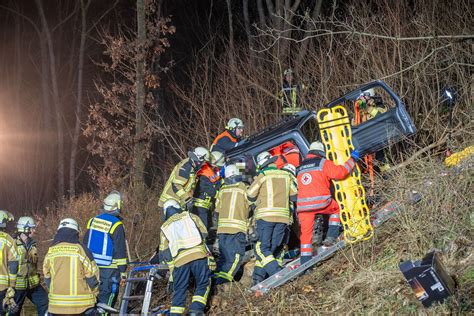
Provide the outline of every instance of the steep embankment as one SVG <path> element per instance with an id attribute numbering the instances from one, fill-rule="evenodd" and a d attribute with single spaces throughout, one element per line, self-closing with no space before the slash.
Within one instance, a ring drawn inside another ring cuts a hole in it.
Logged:
<path id="1" fill-rule="evenodd" d="M 456 294 L 445 304 L 430 308 L 427 312 L 434 313 L 464 313 L 473 310 L 474 292 L 474 269 L 473 236 L 474 212 L 472 199 L 474 170 L 467 168 L 461 171 L 447 170 L 437 159 L 416 161 L 409 166 L 392 174 L 386 181 L 378 180 L 379 190 L 384 200 L 401 200 L 408 190 L 418 190 L 425 198 L 415 206 L 406 205 L 405 211 L 382 226 L 370 241 L 359 243 L 340 252 L 316 268 L 312 272 L 261 297 L 255 297 L 253 293 L 246 293 L 244 283 L 236 283 L 215 298 L 210 311 L 217 314 L 240 313 L 279 314 L 374 313 L 417 313 L 424 310 L 408 285 L 398 267 L 400 260 L 418 260 L 431 250 L 441 251 L 443 262 L 449 274 L 453 276 L 457 283 Z"/>

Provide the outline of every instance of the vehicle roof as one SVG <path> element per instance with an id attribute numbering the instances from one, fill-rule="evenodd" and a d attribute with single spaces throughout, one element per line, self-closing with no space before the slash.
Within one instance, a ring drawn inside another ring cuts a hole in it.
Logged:
<path id="1" fill-rule="evenodd" d="M 261 144 L 273 139 L 282 135 L 298 129 L 306 122 L 309 117 L 315 115 L 315 111 L 304 110 L 281 120 L 250 136 L 240 141 L 236 147 L 226 152 L 227 157 L 232 157 L 238 155 L 242 152 L 246 151 L 250 147 L 251 147 L 255 144 Z"/>

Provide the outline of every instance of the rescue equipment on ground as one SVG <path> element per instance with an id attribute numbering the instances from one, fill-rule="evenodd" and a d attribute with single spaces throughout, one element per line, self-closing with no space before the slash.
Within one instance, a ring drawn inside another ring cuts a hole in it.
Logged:
<path id="1" fill-rule="evenodd" d="M 400 262 L 399 267 L 404 276 L 413 290 L 417 298 L 425 307 L 429 307 L 436 302 L 443 302 L 448 297 L 454 293 L 454 281 L 445 269 L 439 258 L 438 253 L 434 252 L 430 252 L 421 260 L 413 262 L 411 261 Z"/>

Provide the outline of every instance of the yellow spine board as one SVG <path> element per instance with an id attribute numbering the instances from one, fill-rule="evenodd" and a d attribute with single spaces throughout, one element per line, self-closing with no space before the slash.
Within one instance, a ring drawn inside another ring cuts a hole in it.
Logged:
<path id="1" fill-rule="evenodd" d="M 365 191 L 361 183 L 360 176 L 360 170 L 357 164 L 349 177 L 343 180 L 337 181 L 333 181 L 335 190 L 335 198 L 340 208 L 340 219 L 344 229 L 344 237 L 346 242 L 353 243 L 362 240 L 369 240 L 373 235 L 373 229 L 370 220 L 370 211 L 366 204 Z M 346 109 L 342 106 L 337 106 L 329 109 L 323 109 L 318 112 L 317 117 L 322 141 L 325 147 L 326 158 L 339 165 L 344 164 L 350 157 L 350 151 L 355 148 L 352 143 L 352 136 L 349 118 Z"/>

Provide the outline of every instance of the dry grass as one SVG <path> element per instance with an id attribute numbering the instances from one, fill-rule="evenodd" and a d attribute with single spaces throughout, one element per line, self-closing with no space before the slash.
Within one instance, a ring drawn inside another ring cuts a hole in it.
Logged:
<path id="1" fill-rule="evenodd" d="M 357 244 L 340 252 L 331 259 L 316 268 L 311 274 L 303 276 L 263 297 L 255 297 L 251 294 L 244 294 L 235 287 L 211 310 L 216 314 L 228 314 L 228 309 L 220 308 L 231 303 L 234 313 L 281 314 L 414 314 L 430 314 L 467 313 L 473 311 L 474 291 L 473 262 L 473 236 L 472 169 L 461 173 L 446 172 L 445 168 L 435 159 L 418 160 L 408 168 L 402 169 L 382 184 L 385 198 L 389 200 L 402 199 L 407 190 L 417 190 L 423 193 L 424 199 L 414 206 L 407 205 L 405 211 L 382 226 L 373 239 L 367 242 Z M 455 295 L 445 304 L 428 309 L 424 309 L 415 297 L 398 268 L 398 263 L 403 260 L 419 260 L 428 252 L 435 249 L 441 252 L 443 261 L 450 275 L 454 277 L 458 284 Z"/>
<path id="2" fill-rule="evenodd" d="M 155 250 L 159 243 L 159 230 L 162 220 L 162 215 L 157 209 L 157 204 L 159 196 L 153 190 L 147 189 L 129 189 L 122 191 L 124 198 L 124 209 L 122 212 L 127 237 L 130 247 L 131 260 L 136 261 L 147 260 Z M 99 214 L 104 196 L 99 197 L 93 194 L 88 193 L 68 201 L 61 205 L 56 204 L 46 209 L 45 213 L 41 217 L 37 216 L 40 222 L 37 232 L 37 240 L 40 241 L 40 253 L 44 254 L 47 250 L 54 235 L 58 224 L 61 219 L 68 217 L 76 219 L 84 233 L 88 219 Z"/>

